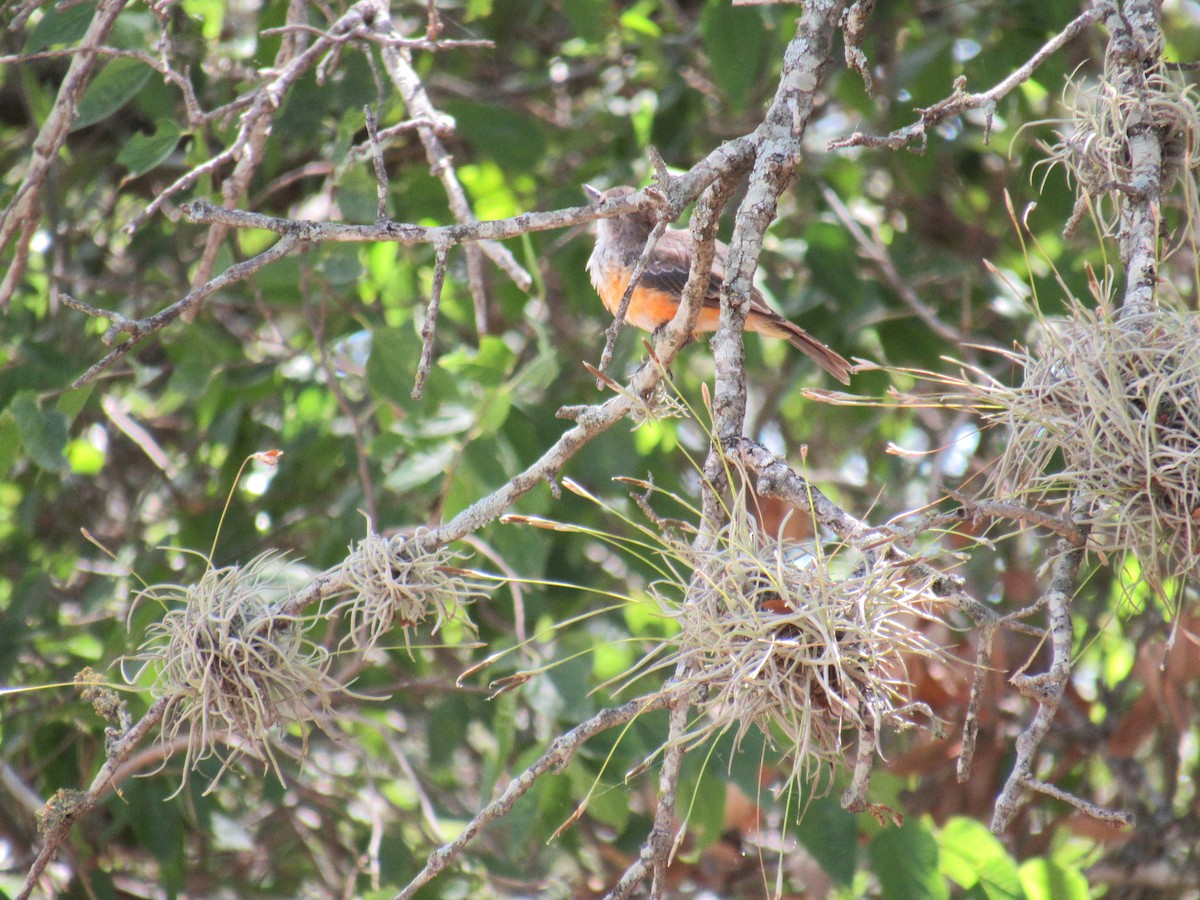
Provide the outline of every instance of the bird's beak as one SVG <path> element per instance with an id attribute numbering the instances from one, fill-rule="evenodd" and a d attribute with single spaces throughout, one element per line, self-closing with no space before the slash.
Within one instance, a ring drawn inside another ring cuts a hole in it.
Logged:
<path id="1" fill-rule="evenodd" d="M 590 185 L 586 184 L 582 186 L 584 191 L 591 201 L 597 201 L 601 199 L 602 195 L 602 191 Z"/>

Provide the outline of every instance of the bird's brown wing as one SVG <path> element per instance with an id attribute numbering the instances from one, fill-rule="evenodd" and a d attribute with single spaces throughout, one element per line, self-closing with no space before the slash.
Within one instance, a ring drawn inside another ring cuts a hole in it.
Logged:
<path id="1" fill-rule="evenodd" d="M 692 256 L 691 239 L 687 232 L 676 229 L 668 229 L 660 239 L 650 260 L 639 282 L 640 286 L 647 289 L 661 291 L 677 298 L 681 298 L 688 279 Z M 720 290 L 723 284 L 722 260 L 727 249 L 721 242 L 717 242 L 717 250 L 704 299 L 704 307 L 719 307 Z"/>
<path id="2" fill-rule="evenodd" d="M 665 293 L 677 298 L 681 298 L 688 279 L 689 268 L 672 265 L 663 265 L 657 262 L 653 262 L 646 267 L 639 282 L 640 287 Z M 709 284 L 704 299 L 704 306 L 719 306 L 719 295 L 723 280 L 717 276 L 710 273 Z"/>
<path id="3" fill-rule="evenodd" d="M 839 380 L 848 384 L 852 367 L 846 360 L 829 347 L 769 307 L 758 290 L 752 287 L 746 325 L 746 329 L 786 340 Z M 639 282 L 639 287 L 667 294 L 678 302 L 687 283 L 691 257 L 690 241 L 685 233 L 670 229 L 663 235 Z M 714 311 L 720 308 L 720 292 L 723 285 L 723 266 L 728 247 L 717 241 L 716 252 L 703 305 L 699 330 L 713 330 L 716 326 Z"/>

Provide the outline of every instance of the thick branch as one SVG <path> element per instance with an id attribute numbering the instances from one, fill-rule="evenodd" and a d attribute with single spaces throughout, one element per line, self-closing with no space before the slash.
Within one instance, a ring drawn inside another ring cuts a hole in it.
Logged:
<path id="1" fill-rule="evenodd" d="M 1132 190 L 1122 193 L 1118 241 L 1126 274 L 1126 285 L 1121 314 L 1124 321 L 1153 312 L 1157 285 L 1159 228 L 1165 134 L 1154 125 L 1153 98 L 1154 88 L 1148 83 L 1147 72 L 1159 64 L 1163 43 L 1160 21 L 1162 3 L 1155 0 L 1127 0 L 1122 13 L 1112 10 L 1107 23 L 1112 36 L 1106 54 L 1106 70 L 1111 71 L 1115 93 L 1130 100 L 1124 123 L 1130 168 L 1129 185 Z"/>
<path id="2" fill-rule="evenodd" d="M 716 381 L 713 406 L 715 435 L 704 466 L 701 527 L 695 541 L 698 551 L 712 545 L 725 520 L 725 472 L 721 439 L 742 433 L 746 403 L 744 327 L 755 272 L 766 229 L 774 219 L 778 196 L 786 189 L 800 158 L 802 140 L 815 105 L 815 95 L 831 54 L 833 38 L 845 7 L 844 0 L 809 0 L 786 51 L 779 86 L 764 121 L 753 134 L 755 152 L 747 194 L 739 209 L 725 265 L 719 324 L 711 344 L 716 364 Z M 684 750 L 681 739 L 686 727 L 690 701 L 686 693 L 673 701 L 654 823 L 637 859 L 623 876 L 612 896 L 623 897 L 652 871 L 651 898 L 663 898 L 667 889 L 666 869 L 677 841 L 672 840 L 678 781 Z M 698 266 L 694 259 L 687 290 L 697 294 L 711 264 L 707 230 L 715 227 L 715 220 L 697 222 L 694 236 L 706 254 Z M 708 194 L 709 206 L 717 211 L 727 201 L 743 166 L 736 166 Z M 697 296 L 690 296 L 671 324 L 674 328 L 682 315 L 696 315 Z M 686 677 L 690 663 L 681 661 L 676 675 Z M 692 587 L 705 581 L 702 573 L 697 573 Z M 685 602 L 698 602 L 692 589 Z"/>
<path id="3" fill-rule="evenodd" d="M 528 233 L 583 224 L 601 217 L 615 216 L 638 209 L 645 201 L 637 194 L 627 198 L 615 198 L 596 204 L 559 210 L 529 212 L 511 218 L 442 226 L 424 226 L 391 221 L 363 224 L 289 219 L 214 206 L 203 198 L 186 204 L 180 208 L 188 221 L 197 224 L 224 224 L 243 229 L 263 229 L 283 235 L 294 234 L 311 243 L 334 242 L 354 243 L 385 242 L 417 244 L 452 245 L 484 240 L 502 240 Z"/>

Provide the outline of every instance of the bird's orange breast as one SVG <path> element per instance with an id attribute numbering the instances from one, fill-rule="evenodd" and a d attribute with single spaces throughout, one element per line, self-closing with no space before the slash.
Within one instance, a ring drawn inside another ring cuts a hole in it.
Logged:
<path id="1" fill-rule="evenodd" d="M 679 298 L 671 293 L 639 286 L 634 291 L 625 319 L 627 323 L 645 331 L 652 332 L 672 319 L 679 308 Z M 593 285 L 607 310 L 615 317 L 629 282 L 631 271 L 617 269 L 604 273 L 592 273 Z M 696 331 L 714 331 L 719 317 L 719 309 L 706 306 L 701 309 Z"/>

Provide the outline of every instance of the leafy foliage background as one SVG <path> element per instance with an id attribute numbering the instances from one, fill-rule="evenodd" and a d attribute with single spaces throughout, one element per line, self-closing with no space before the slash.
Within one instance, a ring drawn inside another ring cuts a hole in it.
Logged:
<path id="1" fill-rule="evenodd" d="M 267 549 L 289 552 L 296 577 L 336 564 L 363 533 L 365 508 L 383 530 L 444 521 L 529 466 L 564 429 L 557 408 L 601 399 L 581 360 L 596 362 L 608 321 L 583 272 L 591 241 L 582 231 L 530 233 L 508 245 L 536 280 L 529 294 L 489 267 L 487 333 L 478 334 L 461 250 L 452 251 L 433 368 L 422 400 L 410 398 L 435 251 L 389 244 L 312 246 L 215 295 L 194 318 L 153 335 L 116 368 L 80 390 L 69 384 L 103 353 L 101 325 L 61 305 L 58 292 L 137 317 L 186 293 L 203 238 L 171 205 L 130 234 L 124 228 L 167 184 L 229 143 L 236 119 L 189 125 L 179 90 L 136 59 L 112 58 L 94 81 L 49 186 L 29 268 L 0 325 L 0 683 L 25 689 L 0 696 L 0 891 L 15 891 L 37 844 L 32 810 L 59 788 L 86 785 L 104 756 L 104 724 L 69 685 L 84 665 L 121 681 L 114 664 L 162 611 L 131 602 L 139 584 L 196 579 L 219 529 L 213 564 L 245 561 Z M 237 769 L 209 793 L 206 771 L 169 799 L 182 774 L 173 757 L 152 777 L 129 780 L 75 831 L 56 875 L 68 896 L 390 894 L 555 736 L 614 700 L 597 686 L 628 668 L 666 628 L 646 592 L 655 563 L 580 536 L 494 523 L 467 548 L 477 568 L 511 567 L 526 583 L 498 589 L 471 610 L 479 635 L 456 625 L 396 640 L 361 669 L 353 688 L 376 702 L 347 701 L 282 784 L 255 764 Z M 811 798 L 800 822 L 769 790 L 780 762 L 765 744 L 687 756 L 681 796 L 691 833 L 679 856 L 677 891 L 758 897 L 772 885 L 780 846 L 788 890 L 893 896 L 1036 896 L 1137 895 L 1153 888 L 1122 876 L 1135 861 L 1162 860 L 1195 883 L 1195 643 L 1181 639 L 1160 671 L 1168 611 L 1135 588 L 1134 564 L 1092 570 L 1073 606 L 1078 674 L 1047 756 L 1048 776 L 1074 792 L 1137 809 L 1146 825 L 1130 835 L 1091 823 L 1049 798 L 1034 799 L 1000 840 L 984 828 L 1027 708 L 1005 679 L 1044 651 L 1033 637 L 1002 635 L 972 781 L 954 782 L 955 736 L 970 685 L 968 667 L 918 671 L 916 694 L 952 723 L 950 739 L 917 734 L 892 738 L 871 796 L 906 816 L 901 827 L 842 812 L 834 795 Z M 998 107 L 988 143 L 979 116 L 941 126 L 923 152 L 827 151 L 826 142 L 856 129 L 883 134 L 948 94 L 960 74 L 977 90 L 1003 79 L 1082 9 L 1077 2 L 880 3 L 866 33 L 877 96 L 836 59 L 802 167 L 761 257 L 761 285 L 780 310 L 842 353 L 899 366 L 952 371 L 947 354 L 1011 378 L 1003 359 L 934 334 L 865 255 L 829 198 L 835 194 L 930 310 L 971 341 L 1001 348 L 1029 337 L 1030 309 L 982 265 L 985 257 L 1053 315 L 1066 292 L 1088 297 L 1087 266 L 1115 265 L 1114 248 L 1088 233 L 1062 238 L 1074 195 L 1059 173 L 1038 169 L 1067 76 L 1095 73 L 1104 32 L 1072 42 Z M 438 2 L 449 39 L 488 39 L 496 45 L 414 53 L 433 103 L 457 123 L 446 145 L 480 219 L 583 204 L 582 184 L 644 183 L 651 145 L 679 170 L 757 124 L 793 30 L 794 8 L 734 9 L 722 0 Z M 822 379 L 798 353 L 749 337 L 752 396 L 747 432 L 795 462 L 844 507 L 877 522 L 939 500 L 941 481 L 969 490 L 1003 441 L 956 410 L 829 407 L 801 397 Z M 635 854 L 649 827 L 654 774 L 622 781 L 667 735 L 663 712 L 592 740 L 565 771 L 543 779 L 428 896 L 600 894 Z M 372 104 L 383 128 L 408 116 L 364 52 L 348 46 L 321 83 L 311 71 L 285 95 L 244 208 L 281 216 L 373 222 L 376 196 L 370 157 L 349 152 L 366 137 L 362 106 Z M 184 0 L 163 9 L 129 5 L 109 43 L 150 51 L 164 26 L 207 111 L 258 85 L 278 48 L 288 5 Z M 705 436 L 695 423 L 669 420 L 600 435 L 563 472 L 633 518 L 640 515 L 613 477 L 632 476 L 694 498 Z M 0 191 L 13 192 L 69 59 L 53 54 L 5 64 L 0 79 Z M 1033 600 L 1047 542 L 1026 530 L 960 567 L 972 593 L 1004 612 Z M 411 133 L 386 145 L 390 213 L 398 222 L 452 222 L 443 190 Z M 74 47 L 93 6 L 44 5 L 0 38 L 8 56 Z M 545 485 L 522 498 L 515 511 L 623 533 L 615 513 Z M 1200 23 L 1190 5 L 1166 4 L 1167 59 L 1194 59 Z M 704 344 L 685 349 L 673 371 L 681 395 L 696 405 L 713 366 Z M 215 271 L 263 250 L 270 236 L 242 230 L 225 241 Z M 1169 269 L 1169 290 L 1191 303 L 1196 287 L 1186 249 Z M 625 374 L 645 356 L 639 335 L 623 333 L 614 373 Z M 282 448 L 280 466 L 234 478 L 249 454 Z M 546 665 L 519 689 L 490 698 L 491 680 Z M 855 377 L 856 394 L 882 395 L 892 376 L 872 371 Z M 458 686 L 457 675 L 493 651 L 518 648 Z M 973 635 L 947 628 L 938 638 L 970 660 Z M 587 814 L 555 840 L 548 839 L 591 790 Z M 1021 242 L 1004 196 L 1028 223 L 1031 241 Z M 421 3 L 393 10 L 424 30 Z M 145 684 L 127 696 L 135 717 L 149 700 Z M 223 169 L 189 193 L 215 197 Z"/>

